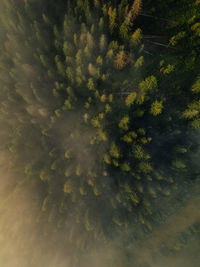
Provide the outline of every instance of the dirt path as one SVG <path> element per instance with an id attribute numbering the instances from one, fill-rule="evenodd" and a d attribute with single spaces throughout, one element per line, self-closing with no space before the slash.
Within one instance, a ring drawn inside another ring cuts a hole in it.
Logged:
<path id="1" fill-rule="evenodd" d="M 148 262 L 151 257 L 152 253 L 156 252 L 162 245 L 172 247 L 175 242 L 176 237 L 178 233 L 182 232 L 195 223 L 200 221 L 200 184 L 194 188 L 194 197 L 190 198 L 183 207 L 179 209 L 176 213 L 168 218 L 164 224 L 157 229 L 149 236 L 145 239 L 140 241 L 137 245 L 136 249 L 142 256 L 138 260 L 135 266 L 137 266 L 142 263 Z"/>

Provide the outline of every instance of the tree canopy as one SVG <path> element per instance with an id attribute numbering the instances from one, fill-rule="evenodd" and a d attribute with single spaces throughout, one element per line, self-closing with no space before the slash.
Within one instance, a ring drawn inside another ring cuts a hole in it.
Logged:
<path id="1" fill-rule="evenodd" d="M 2 192 L 0 231 L 3 237 L 0 241 L 1 247 L 5 243 L 4 237 L 8 238 L 4 249 L 0 253 L 4 266 L 96 266 L 91 254 L 100 255 L 99 247 L 114 251 L 114 256 L 121 252 L 120 260 L 116 264 L 114 257 L 105 257 L 97 266 L 132 266 L 138 259 L 137 252 L 130 253 L 130 248 L 152 233 L 158 225 L 162 224 L 166 217 L 174 212 L 171 200 L 180 195 L 182 203 L 185 196 L 189 196 L 191 187 L 199 182 L 200 165 L 198 163 L 200 152 L 199 130 L 200 126 L 200 78 L 199 74 L 200 34 L 200 2 L 183 0 L 179 1 L 164 1 L 119 0 L 115 1 L 93 0 L 59 1 L 2 0 L 0 4 L 0 51 L 0 105 L 0 145 Z M 16 244 L 15 261 L 8 256 L 8 248 L 11 243 Z M 194 236 L 200 227 L 196 224 L 189 232 Z M 24 239 L 20 234 L 25 228 Z M 48 255 L 41 257 L 48 249 Z M 188 232 L 185 238 L 189 240 Z M 111 240 L 116 240 L 113 246 Z"/>

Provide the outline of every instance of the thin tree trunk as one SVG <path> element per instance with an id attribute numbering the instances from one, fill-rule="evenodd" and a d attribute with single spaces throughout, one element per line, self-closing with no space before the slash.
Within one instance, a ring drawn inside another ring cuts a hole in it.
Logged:
<path id="1" fill-rule="evenodd" d="M 161 20 L 169 22 L 176 23 L 176 21 L 171 20 L 158 17 L 147 14 L 141 13 L 139 13 L 139 16 L 142 16 L 149 17 Z"/>
<path id="2" fill-rule="evenodd" d="M 168 45 L 170 44 L 167 45 L 160 43 L 147 40 L 146 42 L 148 42 L 156 45 L 161 46 L 168 48 L 175 49 L 175 50 L 177 49 Z"/>

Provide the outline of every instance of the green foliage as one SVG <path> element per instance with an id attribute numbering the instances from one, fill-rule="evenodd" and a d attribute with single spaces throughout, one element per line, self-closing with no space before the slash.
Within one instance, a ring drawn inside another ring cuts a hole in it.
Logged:
<path id="1" fill-rule="evenodd" d="M 150 111 L 152 115 L 156 116 L 162 113 L 163 105 L 162 101 L 158 101 L 156 100 L 151 106 L 151 111 Z"/>
<path id="2" fill-rule="evenodd" d="M 129 127 L 128 128 L 130 120 L 128 116 L 124 116 L 126 117 L 123 117 L 120 121 L 118 125 L 119 127 L 120 128 L 126 131 L 127 131 Z"/>
<path id="3" fill-rule="evenodd" d="M 107 164 L 111 164 L 110 156 L 107 154 L 105 154 L 104 157 L 104 162 Z"/>
<path id="4" fill-rule="evenodd" d="M 109 151 L 111 156 L 115 158 L 119 158 L 120 157 L 120 153 L 118 148 L 116 144 L 114 143 L 112 143 L 110 147 L 110 150 Z"/>
<path id="5" fill-rule="evenodd" d="M 92 225 L 89 218 L 89 212 L 87 211 L 85 215 L 85 227 L 87 231 L 91 231 L 92 229 Z"/>
<path id="6" fill-rule="evenodd" d="M 144 57 L 142 56 L 140 57 L 139 57 L 135 63 L 134 67 L 135 66 L 137 68 L 141 67 L 142 66 L 144 61 Z"/>
<path id="7" fill-rule="evenodd" d="M 186 36 L 186 33 L 184 32 L 179 32 L 177 35 L 173 36 L 170 40 L 171 45 L 175 46 L 176 44 L 177 46 L 178 41 L 182 39 Z"/>
<path id="8" fill-rule="evenodd" d="M 136 29 L 135 31 L 132 35 L 130 39 L 130 43 L 131 47 L 135 48 L 136 47 L 139 45 L 140 45 L 142 38 L 142 32 L 140 28 Z"/>
<path id="9" fill-rule="evenodd" d="M 95 90 L 95 85 L 93 79 L 94 78 L 89 78 L 88 80 L 88 84 L 87 85 L 89 90 Z"/>
<path id="10" fill-rule="evenodd" d="M 174 66 L 173 66 L 169 64 L 167 67 L 167 69 L 166 67 L 163 71 L 164 74 L 168 74 L 174 71 Z"/>
<path id="11" fill-rule="evenodd" d="M 141 81 L 139 84 L 139 91 L 137 99 L 137 102 L 140 104 L 142 104 L 145 100 L 148 92 L 149 94 L 151 91 L 156 89 L 157 87 L 157 78 L 156 80 L 155 76 L 150 76 L 146 78 L 144 79 L 146 80 Z"/>
<path id="12" fill-rule="evenodd" d="M 135 158 L 140 160 L 144 158 L 144 151 L 142 147 L 143 146 L 137 145 L 136 144 L 133 148 L 133 154 Z"/>
<path id="13" fill-rule="evenodd" d="M 135 138 L 136 140 L 137 134 L 134 132 L 128 132 L 127 134 L 122 137 L 122 140 L 127 143 L 132 143 L 134 140 Z"/>
<path id="14" fill-rule="evenodd" d="M 136 98 L 137 95 L 136 92 L 132 92 L 134 93 L 131 93 L 127 96 L 125 101 L 127 106 L 131 106 L 134 102 Z"/>
<path id="15" fill-rule="evenodd" d="M 145 79 L 145 80 L 140 83 L 139 86 L 140 89 L 145 92 L 145 91 L 149 91 L 157 88 L 157 78 L 156 80 L 155 76 L 151 76 L 146 78 Z"/>
<path id="16" fill-rule="evenodd" d="M 45 169 L 41 171 L 40 174 L 40 179 L 43 181 L 49 181 L 51 179 L 51 175 L 48 169 L 45 170 Z"/>
<path id="17" fill-rule="evenodd" d="M 200 93 L 200 78 L 198 78 L 196 82 L 192 85 L 192 92 L 196 93 Z"/>
<path id="18" fill-rule="evenodd" d="M 192 32 L 193 30 L 196 36 L 197 35 L 199 38 L 200 36 L 200 22 L 196 22 L 198 23 L 193 24 L 191 28 Z"/>
<path id="19" fill-rule="evenodd" d="M 71 180 L 67 180 L 64 185 L 63 191 L 65 191 L 63 192 L 68 194 L 72 192 L 72 181 Z"/>
<path id="20" fill-rule="evenodd" d="M 115 7 L 112 11 L 112 9 L 110 9 L 109 16 L 109 28 L 111 32 L 112 33 L 116 27 L 117 25 L 116 20 L 117 16 L 117 12 Z"/>
<path id="21" fill-rule="evenodd" d="M 121 166 L 122 171 L 127 172 L 129 172 L 131 169 L 130 164 L 125 162 L 125 164 L 124 162 Z"/>
<path id="22" fill-rule="evenodd" d="M 98 118 L 93 119 L 91 120 L 91 124 L 96 128 L 100 128 L 101 126 L 100 122 L 99 122 Z"/>
<path id="23" fill-rule="evenodd" d="M 122 23 L 121 27 L 120 25 L 120 34 L 121 38 L 127 40 L 129 37 L 128 33 L 129 33 L 128 29 L 125 23 Z"/>

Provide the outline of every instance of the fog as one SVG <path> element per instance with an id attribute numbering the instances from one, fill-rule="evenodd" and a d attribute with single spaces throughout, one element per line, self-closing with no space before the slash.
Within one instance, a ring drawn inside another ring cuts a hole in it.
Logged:
<path id="1" fill-rule="evenodd" d="M 191 266 L 198 267 L 199 261 L 199 241 L 198 237 L 189 241 L 186 247 L 178 249 L 175 254 L 167 255 L 156 252 L 164 246 L 170 248 L 175 245 L 177 236 L 196 223 L 199 223 L 200 217 L 199 208 L 200 200 L 199 196 L 193 197 L 191 195 L 189 200 L 182 208 L 175 210 L 175 214 L 166 219 L 165 223 L 155 229 L 149 236 L 142 240 L 133 242 L 128 249 L 121 250 L 120 244 L 126 241 L 122 234 L 106 244 L 102 243 L 94 244 L 94 249 L 90 248 L 88 252 L 82 255 L 82 261 L 72 266 L 71 259 L 73 252 L 71 247 L 66 247 L 65 232 L 61 232 L 56 230 L 54 225 L 49 225 L 38 222 L 37 218 L 39 213 L 40 205 L 38 198 L 36 185 L 31 185 L 27 183 L 26 178 L 18 177 L 11 172 L 1 167 L 1 189 L 0 210 L 1 214 L 0 225 L 0 244 L 1 248 L 0 257 L 0 265 L 7 267 L 45 266 L 56 267 L 64 267 L 77 266 L 86 267 L 117 266 L 121 267 L 138 266 L 165 267 L 170 266 L 179 267 L 187 267 Z M 74 229 L 74 223 L 67 222 L 67 230 Z M 127 263 L 127 254 L 129 258 L 129 263 Z M 15 180 L 19 181 L 17 187 Z M 45 238 L 45 230 L 48 234 Z M 76 256 L 77 250 L 74 256 Z"/>

